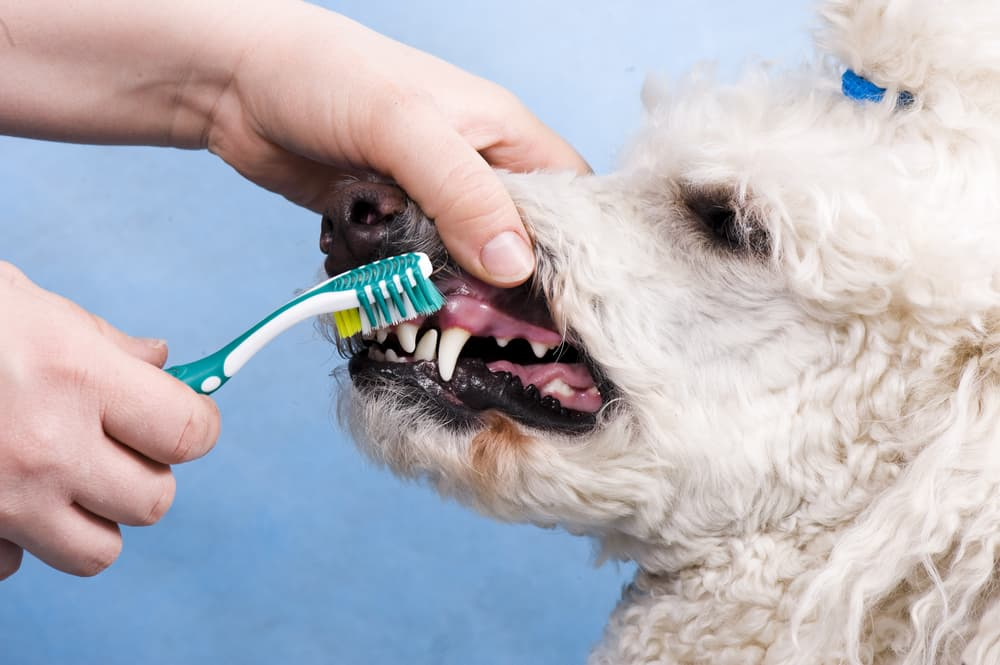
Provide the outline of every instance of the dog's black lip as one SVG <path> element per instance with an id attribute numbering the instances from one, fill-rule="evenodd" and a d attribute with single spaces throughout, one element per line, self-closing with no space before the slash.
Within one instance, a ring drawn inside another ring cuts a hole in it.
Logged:
<path id="1" fill-rule="evenodd" d="M 490 410 L 500 411 L 522 424 L 536 429 L 574 434 L 585 433 L 597 425 L 597 415 L 562 408 L 554 399 L 539 400 L 537 388 L 533 386 L 524 387 L 518 379 L 506 373 L 492 373 L 481 359 L 460 357 L 450 382 L 445 382 L 440 378 L 436 362 L 424 361 L 409 363 L 380 362 L 368 358 L 366 350 L 351 356 L 348 367 L 353 382 L 359 389 L 375 392 L 391 388 L 397 396 L 399 385 L 408 388 L 402 394 L 403 398 L 433 410 L 443 420 L 457 427 L 470 428 L 478 424 L 483 413 Z"/>

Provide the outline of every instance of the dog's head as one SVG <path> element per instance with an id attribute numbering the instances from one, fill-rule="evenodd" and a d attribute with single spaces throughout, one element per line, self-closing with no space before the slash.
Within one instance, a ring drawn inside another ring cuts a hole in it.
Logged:
<path id="1" fill-rule="evenodd" d="M 530 285 L 509 291 L 490 288 L 463 274 L 449 259 L 429 220 L 392 184 L 365 180 L 339 186 L 324 219 L 322 242 L 331 274 L 379 257 L 417 249 L 433 256 L 437 283 L 450 302 L 442 312 L 380 339 L 349 343 L 351 386 L 343 398 L 354 432 L 368 454 L 404 475 L 427 478 L 440 490 L 501 519 L 524 520 L 597 536 L 608 555 L 634 558 L 646 570 L 675 571 L 687 566 L 726 565 L 759 536 L 798 562 L 771 574 L 791 580 L 813 565 L 800 608 L 841 612 L 845 633 L 863 634 L 868 610 L 907 589 L 941 617 L 959 600 L 969 612 L 985 587 L 958 583 L 934 601 L 934 579 L 968 577 L 981 569 L 982 540 L 1000 518 L 1000 123 L 1000 55 L 952 48 L 968 20 L 1000 37 L 1000 9 L 980 0 L 963 20 L 934 2 L 845 1 L 828 3 L 826 41 L 851 67 L 887 90 L 882 102 L 860 103 L 841 94 L 839 65 L 821 64 L 793 74 L 752 73 L 736 85 L 720 86 L 695 76 L 671 95 L 647 88 L 648 120 L 618 173 L 609 176 L 503 175 L 534 241 L 539 264 Z"/>

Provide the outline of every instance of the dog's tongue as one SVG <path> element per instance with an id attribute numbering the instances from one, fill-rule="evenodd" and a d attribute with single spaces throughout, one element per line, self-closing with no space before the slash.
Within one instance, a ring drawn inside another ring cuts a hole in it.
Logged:
<path id="1" fill-rule="evenodd" d="M 523 385 L 533 385 L 537 387 L 542 397 L 550 396 L 558 400 L 564 408 L 583 412 L 592 413 L 599 411 L 602 405 L 602 399 L 587 368 L 581 364 L 549 363 L 530 365 L 518 365 L 505 360 L 488 363 L 487 368 L 493 373 L 508 372 L 518 377 Z"/>

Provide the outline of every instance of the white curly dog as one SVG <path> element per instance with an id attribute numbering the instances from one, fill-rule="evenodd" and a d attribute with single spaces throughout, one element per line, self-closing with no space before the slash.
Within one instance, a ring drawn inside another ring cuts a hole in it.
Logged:
<path id="1" fill-rule="evenodd" d="M 823 4 L 819 62 L 796 72 L 755 71 L 726 87 L 694 76 L 670 95 L 647 88 L 648 121 L 618 173 L 606 176 L 535 174 L 505 177 L 539 250 L 538 272 L 530 288 L 501 291 L 476 282 L 450 265 L 429 221 L 390 183 L 360 180 L 338 188 L 323 222 L 321 241 L 331 274 L 381 255 L 417 249 L 430 252 L 440 270 L 434 279 L 449 299 L 445 310 L 373 340 L 353 340 L 344 408 L 364 451 L 402 475 L 427 479 L 437 489 L 497 518 L 554 526 L 597 539 L 603 557 L 635 561 L 638 569 L 590 660 L 591 664 L 999 664 L 1000 660 L 1000 235 L 1000 4 L 995 0 L 831 0 Z"/>

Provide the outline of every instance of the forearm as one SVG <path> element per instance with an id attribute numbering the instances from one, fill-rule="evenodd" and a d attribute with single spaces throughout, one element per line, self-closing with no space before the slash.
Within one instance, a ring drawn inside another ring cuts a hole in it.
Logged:
<path id="1" fill-rule="evenodd" d="M 190 148 L 203 147 L 214 104 L 226 87 L 243 49 L 238 37 L 253 21 L 251 10 L 257 3 L 238 0 L 186 0 L 139 2 L 132 0 L 0 0 L 0 134 L 78 142 L 165 145 Z"/>

